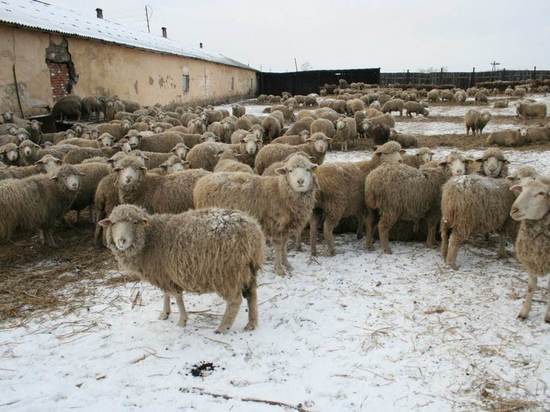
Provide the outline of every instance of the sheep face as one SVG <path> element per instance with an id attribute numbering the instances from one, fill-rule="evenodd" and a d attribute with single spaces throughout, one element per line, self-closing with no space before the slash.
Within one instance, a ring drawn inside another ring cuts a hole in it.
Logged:
<path id="1" fill-rule="evenodd" d="M 95 129 L 91 129 L 90 134 L 90 138 L 93 140 L 97 140 L 99 138 L 100 134 L 98 129 L 94 128 Z"/>
<path id="2" fill-rule="evenodd" d="M 6 111 L 8 112 L 4 112 L 2 115 L 5 124 L 6 123 L 12 123 L 13 121 L 13 112 Z"/>
<path id="3" fill-rule="evenodd" d="M 179 159 L 173 159 L 175 160 L 170 160 L 160 165 L 160 168 L 164 170 L 162 171 L 166 174 L 176 173 L 179 172 L 187 170 L 190 168 L 189 162 Z"/>
<path id="4" fill-rule="evenodd" d="M 81 136 L 83 132 L 83 128 L 82 125 L 77 124 L 75 125 L 74 125 L 72 129 L 73 129 L 76 134 L 76 135 Z"/>
<path id="5" fill-rule="evenodd" d="M 30 125 L 32 130 L 39 131 L 40 131 L 41 127 L 41 123 L 40 122 L 36 120 L 32 120 Z"/>
<path id="6" fill-rule="evenodd" d="M 139 182 L 142 172 L 147 169 L 144 167 L 137 167 L 134 165 L 123 167 L 118 167 L 114 169 L 118 174 L 117 178 L 119 186 L 124 189 L 129 188 L 136 185 Z"/>
<path id="7" fill-rule="evenodd" d="M 12 163 L 17 161 L 19 157 L 17 146 L 13 145 L 15 147 L 11 147 L 3 152 L 4 153 L 4 157 L 10 162 L 12 162 Z"/>
<path id="8" fill-rule="evenodd" d="M 310 190 L 314 182 L 313 173 L 317 165 L 310 162 L 304 156 L 292 156 L 287 162 L 284 167 L 282 167 L 276 170 L 277 174 L 286 176 L 288 183 L 293 190 L 297 192 L 306 192 Z"/>
<path id="9" fill-rule="evenodd" d="M 494 156 L 492 156 L 483 160 L 481 166 L 483 171 L 486 176 L 495 178 L 499 176 L 501 172 L 504 165 L 507 161 L 501 160 Z"/>
<path id="10" fill-rule="evenodd" d="M 51 176 L 55 175 L 59 169 L 62 163 L 61 160 L 51 155 L 46 155 L 36 162 L 36 164 L 42 171 Z"/>
<path id="11" fill-rule="evenodd" d="M 114 139 L 112 135 L 105 133 L 97 140 L 100 142 L 101 147 L 110 147 L 113 145 L 114 141 Z"/>
<path id="12" fill-rule="evenodd" d="M 546 179 L 537 178 L 522 183 L 518 185 L 512 186 L 511 191 L 520 192 L 518 197 L 512 205 L 510 216 L 516 221 L 527 220 L 541 220 L 550 210 L 550 182 Z"/>
<path id="13" fill-rule="evenodd" d="M 189 149 L 186 145 L 182 143 L 178 143 L 172 150 L 172 151 L 178 158 L 182 159 L 182 160 L 186 158 L 187 152 L 188 154 Z"/>
<path id="14" fill-rule="evenodd" d="M 107 229 L 107 239 L 108 247 L 114 252 L 122 252 L 127 256 L 132 256 L 137 254 L 144 248 L 145 228 L 148 223 L 147 215 L 143 210 L 131 205 L 124 205 L 115 207 L 109 218 L 101 220 L 99 224 Z"/>
<path id="15" fill-rule="evenodd" d="M 165 129 L 161 126 L 157 125 L 153 128 L 153 132 L 157 134 L 162 133 L 164 130 Z"/>
<path id="16" fill-rule="evenodd" d="M 27 141 L 22 142 L 19 148 L 20 155 L 25 159 L 30 159 L 32 156 L 34 151 L 39 149 L 41 147 L 34 143 L 29 140 L 25 140 Z"/>
<path id="17" fill-rule="evenodd" d="M 425 164 L 426 163 L 430 162 L 432 160 L 433 154 L 432 152 L 421 152 L 423 153 L 418 153 L 418 155 L 420 158 L 421 162 Z"/>
<path id="18" fill-rule="evenodd" d="M 16 135 L 15 135 L 19 142 L 20 143 L 29 138 L 29 134 L 25 130 L 21 130 L 17 132 Z"/>
<path id="19" fill-rule="evenodd" d="M 75 138 L 76 136 L 75 131 L 73 129 L 69 129 L 65 131 L 65 139 Z"/>
<path id="20" fill-rule="evenodd" d="M 80 176 L 84 174 L 78 172 L 74 167 L 68 167 L 60 168 L 58 172 L 49 179 L 54 180 L 61 184 L 67 190 L 71 192 L 77 192 L 80 188 L 81 180 Z"/>
<path id="21" fill-rule="evenodd" d="M 346 125 L 345 121 L 342 119 L 338 119 L 336 123 L 336 128 L 337 130 L 341 130 L 345 129 Z"/>
<path id="22" fill-rule="evenodd" d="M 251 134 L 248 134 L 250 135 L 247 135 L 241 139 L 241 145 L 245 146 L 244 147 L 244 150 L 250 155 L 254 155 L 257 151 L 259 148 L 259 144 L 258 140 L 255 135 Z"/>
<path id="23" fill-rule="evenodd" d="M 12 125 L 14 126 L 10 126 L 7 132 L 8 132 L 8 134 L 15 136 L 17 134 L 18 130 L 16 127 L 17 126 Z"/>

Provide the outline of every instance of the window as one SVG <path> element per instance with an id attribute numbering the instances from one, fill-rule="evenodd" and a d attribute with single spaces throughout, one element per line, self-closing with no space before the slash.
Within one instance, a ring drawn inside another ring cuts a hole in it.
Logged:
<path id="1" fill-rule="evenodd" d="M 231 90 L 234 91 L 234 77 L 232 77 L 231 82 Z"/>
<path id="2" fill-rule="evenodd" d="M 183 74 L 182 81 L 183 91 L 184 93 L 188 93 L 189 91 L 190 83 L 190 79 L 189 74 Z"/>

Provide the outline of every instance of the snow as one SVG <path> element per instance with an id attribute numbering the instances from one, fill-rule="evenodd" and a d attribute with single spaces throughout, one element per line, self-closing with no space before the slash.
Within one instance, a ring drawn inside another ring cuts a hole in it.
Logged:
<path id="1" fill-rule="evenodd" d="M 166 321 L 157 320 L 162 306 L 162 292 L 149 285 L 137 282 L 114 287 L 99 286 L 83 311 L 65 317 L 62 311 L 15 328 L 6 323 L 0 331 L 0 406 L 8 406 L 10 411 L 49 410 L 110 410 L 137 409 L 182 410 L 283 411 L 284 407 L 241 401 L 239 397 L 284 402 L 310 411 L 409 410 L 435 411 L 492 409 L 492 398 L 532 400 L 545 410 L 550 406 L 550 325 L 543 322 L 547 296 L 539 286 L 528 321 L 516 320 L 527 286 L 525 273 L 513 258 L 497 260 L 495 242 L 481 239 L 463 246 L 457 260 L 461 270 L 454 271 L 443 264 L 439 252 L 416 242 L 392 242 L 393 255 L 382 255 L 377 242 L 375 251 L 365 252 L 363 241 L 350 234 L 335 235 L 337 255 L 327 258 L 323 245 L 317 260 L 310 259 L 306 244 L 304 252 L 289 251 L 294 270 L 291 277 L 281 278 L 274 274 L 270 258 L 260 275 L 258 293 L 260 324 L 255 332 L 243 332 L 247 317 L 245 301 L 231 331 L 225 335 L 214 334 L 224 310 L 224 300 L 213 295 L 185 295 L 189 318 L 186 329 L 177 328 L 177 312 Z M 512 169 L 524 164 L 533 165 L 539 172 L 550 174 L 549 152 L 504 150 Z M 372 151 L 328 152 L 326 162 L 353 161 L 370 158 Z M 202 361 L 212 362 L 215 367 L 206 377 L 193 377 L 189 370 Z M 423 133 L 442 128 L 440 122 L 405 122 L 424 126 Z M 435 148 L 435 158 L 441 159 L 453 148 Z M 232 400 L 199 394 L 201 390 L 231 396 Z M 114 259 L 103 276 L 117 276 Z M 249 112 L 258 113 L 266 106 L 248 105 Z M 465 152 L 473 159 L 482 155 L 480 149 Z"/>
<path id="2" fill-rule="evenodd" d="M 29 0 L 1 0 L 0 5 L 0 21 L 6 22 L 33 28 L 106 41 L 124 45 L 200 59 L 238 67 L 249 68 L 245 65 L 221 54 L 184 46 L 180 42 L 157 35 L 128 28 L 118 23 L 104 19 L 83 16 L 81 12 L 67 9 L 41 1 Z"/>

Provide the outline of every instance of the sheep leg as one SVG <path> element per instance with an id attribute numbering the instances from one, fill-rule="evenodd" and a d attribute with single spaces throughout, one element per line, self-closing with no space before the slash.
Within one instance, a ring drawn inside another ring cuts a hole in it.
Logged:
<path id="1" fill-rule="evenodd" d="M 535 291 L 537 288 L 537 282 L 538 278 L 537 274 L 529 272 L 528 285 L 528 289 L 526 297 L 520 313 L 518 314 L 518 318 L 522 319 L 526 319 L 531 309 L 533 296 Z"/>
<path id="2" fill-rule="evenodd" d="M 547 309 L 545 317 L 545 322 L 550 323 L 550 279 L 549 277 L 548 288 L 547 286 L 548 302 Z"/>
<path id="3" fill-rule="evenodd" d="M 441 220 L 440 228 L 441 238 L 441 255 L 444 261 L 446 261 L 448 248 L 448 228 L 447 223 L 443 220 Z"/>
<path id="4" fill-rule="evenodd" d="M 317 256 L 317 217 L 313 211 L 309 223 L 310 245 L 310 255 L 313 257 Z"/>
<path id="5" fill-rule="evenodd" d="M 426 246 L 431 249 L 435 248 L 436 238 L 436 233 L 437 223 L 431 221 L 428 225 L 428 231 L 427 235 Z"/>
<path id="6" fill-rule="evenodd" d="M 453 270 L 458 270 L 458 265 L 457 267 L 456 260 L 457 256 L 460 246 L 463 241 L 463 239 L 458 236 L 454 231 L 449 238 L 449 243 L 447 257 L 447 263 Z"/>
<path id="7" fill-rule="evenodd" d="M 508 254 L 506 248 L 506 239 L 504 235 L 500 234 L 499 235 L 499 241 L 498 258 L 502 259 L 508 257 Z"/>
<path id="8" fill-rule="evenodd" d="M 277 275 L 281 276 L 285 276 L 287 274 L 286 273 L 283 267 L 283 243 L 281 239 L 274 239 L 273 242 L 275 255 L 274 260 L 274 270 Z"/>
<path id="9" fill-rule="evenodd" d="M 96 247 L 100 247 L 103 245 L 101 240 L 103 236 L 102 235 L 102 227 L 98 224 L 96 222 L 96 225 L 94 233 L 94 239 Z"/>
<path id="10" fill-rule="evenodd" d="M 41 244 L 44 245 L 46 244 L 46 239 L 45 234 L 43 229 L 40 229 L 39 232 L 39 236 Z"/>
<path id="11" fill-rule="evenodd" d="M 335 255 L 335 248 L 334 243 L 333 230 L 336 225 L 337 219 L 335 219 L 329 215 L 326 215 L 323 225 L 323 235 L 327 248 L 327 253 L 330 257 Z"/>
<path id="12" fill-rule="evenodd" d="M 374 234 L 375 219 L 374 215 L 374 211 L 369 209 L 368 211 L 367 209 L 366 230 L 366 249 L 369 250 L 374 250 L 373 242 Z"/>
<path id="13" fill-rule="evenodd" d="M 378 227 L 381 245 L 384 253 L 387 254 L 392 254 L 392 252 L 389 243 L 389 233 L 391 229 L 397 220 L 391 216 L 387 213 L 383 213 L 379 220 Z"/>
<path id="14" fill-rule="evenodd" d="M 257 301 L 257 289 L 256 278 L 257 277 L 253 276 L 250 284 L 246 292 L 245 296 L 247 300 L 248 312 L 248 322 L 244 329 L 245 331 L 249 331 L 254 330 L 257 326 L 258 322 Z"/>
<path id="15" fill-rule="evenodd" d="M 293 268 L 291 264 L 289 263 L 288 258 L 287 252 L 288 248 L 288 239 L 286 236 L 283 240 L 282 253 L 282 260 L 283 264 L 287 269 L 290 273 L 293 269 Z"/>
<path id="16" fill-rule="evenodd" d="M 240 292 L 226 301 L 227 303 L 225 312 L 224 313 L 222 321 L 220 325 L 214 332 L 218 334 L 227 332 L 231 328 L 238 313 L 241 304 L 242 298 Z"/>
<path id="17" fill-rule="evenodd" d="M 179 319 L 177 325 L 181 327 L 185 327 L 188 319 L 188 317 L 183 299 L 182 293 L 177 293 L 175 296 L 178 309 L 180 314 Z"/>
<path id="18" fill-rule="evenodd" d="M 365 215 L 361 214 L 357 216 L 356 215 L 357 223 L 356 237 L 359 241 L 360 240 L 365 236 L 365 226 L 366 224 L 365 219 Z"/>
<path id="19" fill-rule="evenodd" d="M 170 295 L 168 292 L 164 292 L 163 301 L 163 307 L 161 312 L 159 316 L 159 320 L 164 320 L 168 319 L 171 310 L 170 305 Z"/>
<path id="20" fill-rule="evenodd" d="M 302 251 L 302 231 L 297 231 L 295 235 L 295 250 L 298 251 Z"/>

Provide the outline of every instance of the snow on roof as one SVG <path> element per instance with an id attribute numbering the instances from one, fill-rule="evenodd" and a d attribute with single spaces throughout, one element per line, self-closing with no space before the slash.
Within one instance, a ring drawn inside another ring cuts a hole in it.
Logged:
<path id="1" fill-rule="evenodd" d="M 76 11 L 64 8 L 37 0 L 0 0 L 0 22 L 51 32 L 97 40 L 158 52 L 178 55 L 253 70 L 248 66 L 218 53 L 207 52 L 201 49 L 188 48 L 184 47 L 177 41 L 148 33 L 130 29 L 118 23 L 104 19 L 87 17 Z"/>

